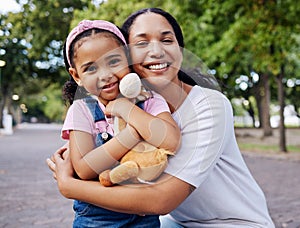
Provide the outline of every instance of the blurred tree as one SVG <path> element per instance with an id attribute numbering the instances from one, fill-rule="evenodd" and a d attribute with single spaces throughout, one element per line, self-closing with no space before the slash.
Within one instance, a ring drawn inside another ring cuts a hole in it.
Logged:
<path id="1" fill-rule="evenodd" d="M 294 75 L 287 75 L 284 67 L 292 63 L 288 60 L 293 51 L 299 44 L 296 38 L 300 31 L 299 17 L 295 16 L 300 13 L 300 7 L 296 0 L 279 1 L 277 0 L 263 1 L 237 1 L 233 0 L 223 1 L 214 1 L 199 1 L 199 7 L 206 10 L 199 18 L 198 25 L 202 25 L 201 33 L 205 36 L 205 32 L 210 34 L 209 39 L 202 43 L 200 50 L 203 50 L 201 55 L 210 66 L 216 68 L 218 77 L 223 80 L 224 78 L 225 89 L 229 97 L 237 95 L 235 90 L 229 91 L 229 89 L 237 88 L 243 90 L 250 90 L 249 92 L 255 96 L 258 106 L 260 121 L 265 136 L 272 135 L 269 110 L 271 96 L 270 91 L 270 86 L 276 86 L 273 82 L 277 82 L 279 105 L 280 103 L 282 111 L 284 108 L 283 96 L 284 92 L 283 82 Z M 235 87 L 236 81 L 242 75 L 247 75 L 249 80 L 253 72 L 260 76 L 258 81 L 248 80 L 247 87 Z M 284 140 L 280 139 L 280 150 L 286 151 Z M 280 135 L 284 138 L 284 124 L 280 128 Z M 293 73 L 299 75 L 299 69 Z M 281 123 L 284 123 L 282 114 Z"/>
<path id="2" fill-rule="evenodd" d="M 73 13 L 75 9 L 82 9 L 88 6 L 90 1 L 70 0 L 52 0 L 48 1 L 28 0 L 25 4 L 22 0 L 23 5 L 22 10 L 17 13 L 10 13 L 6 15 L 0 15 L 1 27 L 0 32 L 4 35 L 0 37 L 0 58 L 6 61 L 6 65 L 2 70 L 3 75 L 2 79 L 0 99 L 1 99 L 0 112 L 0 123 L 2 123 L 2 113 L 4 107 L 10 104 L 12 94 L 17 93 L 20 97 L 20 103 L 26 100 L 24 97 L 44 92 L 43 91 L 54 82 L 58 82 L 61 86 L 68 77 L 64 67 L 62 56 L 62 49 L 63 43 L 69 31 L 71 21 L 73 17 Z M 49 115 L 49 112 L 40 109 L 40 115 Z M 55 87 L 54 89 L 60 92 L 61 88 Z M 29 109 L 27 114 L 35 110 Z M 53 115 L 47 117 L 51 119 Z M 49 99 L 47 102 L 52 103 Z"/>

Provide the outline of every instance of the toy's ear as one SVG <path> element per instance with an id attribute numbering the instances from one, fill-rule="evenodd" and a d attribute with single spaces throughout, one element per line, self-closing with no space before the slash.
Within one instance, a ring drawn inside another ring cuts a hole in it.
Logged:
<path id="1" fill-rule="evenodd" d="M 141 81 L 139 77 L 136 73 L 130 73 L 125 76 L 124 76 L 120 82 L 119 87 L 121 94 L 125 97 L 130 98 L 128 99 L 135 98 L 141 93 Z"/>

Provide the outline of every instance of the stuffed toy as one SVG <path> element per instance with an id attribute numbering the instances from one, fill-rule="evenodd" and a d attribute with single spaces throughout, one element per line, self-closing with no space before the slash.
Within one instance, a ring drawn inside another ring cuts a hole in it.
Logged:
<path id="1" fill-rule="evenodd" d="M 106 170 L 99 174 L 99 180 L 102 185 L 107 187 L 127 181 L 134 183 L 149 183 L 159 177 L 166 167 L 168 162 L 168 155 L 174 155 L 174 153 L 170 151 L 156 147 L 144 141 L 141 141 L 121 158 L 120 164 L 115 167 L 111 170 Z M 122 95 L 128 98 L 133 102 L 143 101 L 147 99 L 151 96 L 150 92 L 145 90 L 141 83 L 139 76 L 134 73 L 130 73 L 123 78 L 120 82 L 119 88 Z M 125 120 L 115 117 L 114 127 L 115 135 L 126 126 Z"/>

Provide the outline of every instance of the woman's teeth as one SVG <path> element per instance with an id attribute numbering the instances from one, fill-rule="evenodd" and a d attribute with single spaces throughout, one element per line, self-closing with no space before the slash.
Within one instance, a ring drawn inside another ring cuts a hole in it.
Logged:
<path id="1" fill-rule="evenodd" d="M 150 65 L 149 64 L 149 69 L 154 70 L 159 70 L 167 67 L 167 63 L 160 63 L 162 64 Z"/>

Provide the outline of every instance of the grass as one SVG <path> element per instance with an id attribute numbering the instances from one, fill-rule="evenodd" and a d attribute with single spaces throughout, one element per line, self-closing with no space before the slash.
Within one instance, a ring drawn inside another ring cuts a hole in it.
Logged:
<path id="1" fill-rule="evenodd" d="M 239 143 L 239 148 L 243 151 L 249 151 L 266 152 L 279 152 L 279 146 L 277 145 L 266 145 L 262 144 L 246 143 Z M 294 145 L 287 145 L 287 148 L 288 152 L 295 153 L 300 153 L 300 146 Z"/>

